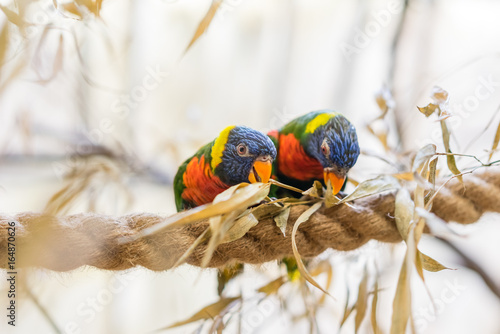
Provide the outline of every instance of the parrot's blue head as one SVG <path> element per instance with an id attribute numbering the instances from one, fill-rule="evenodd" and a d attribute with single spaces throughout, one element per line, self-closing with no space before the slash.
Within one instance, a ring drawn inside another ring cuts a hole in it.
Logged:
<path id="1" fill-rule="evenodd" d="M 354 166 L 360 153 L 360 149 L 355 128 L 344 116 L 337 114 L 323 125 L 317 128 L 311 135 L 307 148 L 311 155 L 320 161 L 324 169 L 324 180 L 326 184 L 330 180 L 335 194 L 341 189 L 346 177 L 347 172 Z"/>
<path id="2" fill-rule="evenodd" d="M 217 142 L 223 134 L 216 139 L 212 148 L 212 159 L 214 159 L 214 149 L 217 157 L 218 151 L 220 149 L 220 161 L 214 169 L 214 173 L 225 183 L 229 185 L 234 185 L 243 182 L 260 182 L 267 183 L 271 177 L 272 167 L 272 163 L 276 157 L 276 149 L 269 137 L 260 132 L 250 128 L 242 126 L 233 126 L 225 129 L 223 132 L 229 129 L 223 145 L 219 146 L 222 142 L 218 143 Z"/>

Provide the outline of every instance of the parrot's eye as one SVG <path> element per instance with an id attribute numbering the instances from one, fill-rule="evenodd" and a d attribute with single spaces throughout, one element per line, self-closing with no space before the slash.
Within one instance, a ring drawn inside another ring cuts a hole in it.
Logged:
<path id="1" fill-rule="evenodd" d="M 237 153 L 241 156 L 243 156 L 247 154 L 248 150 L 247 146 L 243 144 L 239 144 L 237 147 Z"/>
<path id="2" fill-rule="evenodd" d="M 328 157 L 330 153 L 330 149 L 326 141 L 327 140 L 323 141 L 322 145 L 321 146 L 321 151 L 324 156 Z"/>

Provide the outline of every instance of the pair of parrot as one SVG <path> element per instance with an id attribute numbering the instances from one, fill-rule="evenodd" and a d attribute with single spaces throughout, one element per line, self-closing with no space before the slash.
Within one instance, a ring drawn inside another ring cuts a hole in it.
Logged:
<path id="1" fill-rule="evenodd" d="M 326 184 L 329 180 L 335 195 L 343 188 L 348 170 L 355 165 L 360 152 L 356 131 L 353 125 L 341 114 L 328 110 L 321 110 L 308 113 L 291 121 L 278 130 L 271 131 L 266 135 L 260 132 L 244 126 L 229 126 L 222 131 L 217 138 L 200 149 L 180 166 L 174 180 L 174 191 L 177 210 L 180 211 L 211 202 L 220 193 L 232 186 L 244 182 L 267 182 L 272 178 L 297 188 L 308 189 L 316 179 Z"/>

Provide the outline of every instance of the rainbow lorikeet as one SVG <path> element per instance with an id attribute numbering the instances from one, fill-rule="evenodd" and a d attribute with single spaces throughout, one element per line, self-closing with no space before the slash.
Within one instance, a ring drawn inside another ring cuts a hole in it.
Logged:
<path id="1" fill-rule="evenodd" d="M 244 182 L 269 182 L 272 170 L 272 163 L 276 156 L 276 150 L 270 138 L 261 132 L 242 126 L 229 126 L 223 130 L 215 140 L 202 147 L 190 158 L 185 161 L 179 168 L 174 180 L 174 191 L 177 210 L 187 209 L 211 202 L 220 193 L 232 186 Z"/>
<path id="2" fill-rule="evenodd" d="M 272 131 L 268 134 L 275 144 L 278 152 L 273 168 L 273 177 L 284 183 L 303 189 L 309 188 L 316 179 L 325 182 L 330 181 L 334 194 L 338 193 L 344 185 L 347 173 L 355 164 L 360 153 L 356 131 L 353 125 L 341 114 L 328 110 L 312 111 L 295 119 L 285 125 L 281 129 Z"/>

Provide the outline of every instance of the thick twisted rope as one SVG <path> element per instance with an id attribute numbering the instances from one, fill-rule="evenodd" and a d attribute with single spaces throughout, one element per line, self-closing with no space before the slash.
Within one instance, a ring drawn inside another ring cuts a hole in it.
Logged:
<path id="1" fill-rule="evenodd" d="M 181 227 L 163 230 L 126 244 L 119 242 L 120 237 L 135 235 L 138 231 L 163 221 L 165 217 L 149 214 L 133 214 L 117 218 L 90 213 L 61 217 L 56 217 L 35 213 L 22 213 L 14 216 L 0 215 L 0 268 L 8 268 L 8 222 L 16 222 L 15 233 L 16 267 L 36 266 L 58 271 L 67 271 L 86 265 L 108 270 L 121 270 L 141 265 L 152 270 L 165 270 L 171 268 L 204 230 L 208 227 L 208 222 L 204 221 Z M 328 209 L 323 207 L 299 227 L 296 237 L 299 252 L 304 257 L 313 257 L 327 249 L 348 250 L 356 249 L 372 239 L 390 243 L 402 241 L 394 220 L 395 200 L 394 192 L 356 200 L 353 207 L 341 205 Z M 467 224 L 475 222 L 487 211 L 500 212 L 500 168 L 493 167 L 464 177 L 466 192 L 458 181 L 453 180 L 446 184 L 435 198 L 432 211 L 443 220 Z M 209 264 L 210 267 L 218 267 L 233 261 L 258 264 L 292 255 L 291 235 L 293 223 L 309 206 L 301 205 L 292 207 L 285 238 L 272 218 L 262 220 L 240 239 L 218 246 Z M 200 265 L 206 247 L 205 243 L 195 249 L 186 262 L 194 265 Z"/>

